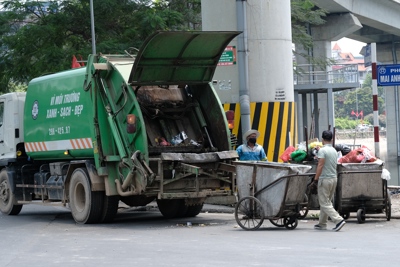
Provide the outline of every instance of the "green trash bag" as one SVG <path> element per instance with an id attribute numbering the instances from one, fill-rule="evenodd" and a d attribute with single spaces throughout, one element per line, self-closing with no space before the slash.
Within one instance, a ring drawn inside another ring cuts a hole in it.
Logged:
<path id="1" fill-rule="evenodd" d="M 291 153 L 291 159 L 296 162 L 301 162 L 306 159 L 307 155 L 307 152 L 303 150 L 297 150 Z"/>

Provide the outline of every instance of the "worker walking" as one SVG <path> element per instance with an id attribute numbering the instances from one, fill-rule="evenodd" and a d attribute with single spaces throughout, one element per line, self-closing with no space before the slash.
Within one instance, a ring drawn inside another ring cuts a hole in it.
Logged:
<path id="1" fill-rule="evenodd" d="M 260 145 L 256 143 L 256 139 L 259 137 L 260 133 L 256 130 L 253 129 L 248 131 L 244 134 L 244 138 L 246 141 L 246 143 L 239 146 L 236 151 L 237 151 L 240 160 L 247 161 L 267 161 L 267 158 L 263 147 Z"/>
<path id="2" fill-rule="evenodd" d="M 318 189 L 318 197 L 320 208 L 319 223 L 313 227 L 318 230 L 326 230 L 327 228 L 328 216 L 337 225 L 331 230 L 338 231 L 345 225 L 345 221 L 333 207 L 332 200 L 337 184 L 337 152 L 332 146 L 332 139 L 333 135 L 331 131 L 327 130 L 322 132 L 322 140 L 323 146 L 319 149 L 317 154 L 318 160 L 318 164 L 315 177 L 313 183 L 318 183 L 317 187 Z"/>

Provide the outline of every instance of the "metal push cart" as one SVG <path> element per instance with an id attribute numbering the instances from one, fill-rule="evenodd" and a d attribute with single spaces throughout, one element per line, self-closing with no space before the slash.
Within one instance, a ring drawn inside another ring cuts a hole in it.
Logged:
<path id="1" fill-rule="evenodd" d="M 285 227 L 288 229 L 295 229 L 298 224 L 299 211 L 308 204 L 304 202 L 304 196 L 308 185 L 314 174 L 307 173 L 311 168 L 310 166 L 284 163 L 258 162 L 236 161 L 232 163 L 236 166 L 236 178 L 239 197 L 239 200 L 235 208 L 235 218 L 240 227 L 246 230 L 254 230 L 259 228 L 265 219 L 269 219 L 272 224 L 278 227 Z"/>
<path id="2" fill-rule="evenodd" d="M 389 221 L 391 217 L 391 200 L 390 193 L 387 187 L 387 181 L 381 178 L 383 166 L 383 162 L 380 161 L 375 163 L 354 163 L 338 164 L 338 181 L 334 204 L 340 215 L 345 219 L 349 218 L 350 212 L 357 212 L 357 219 L 359 223 L 363 223 L 365 220 L 365 214 L 382 213 L 386 213 L 386 219 Z"/>

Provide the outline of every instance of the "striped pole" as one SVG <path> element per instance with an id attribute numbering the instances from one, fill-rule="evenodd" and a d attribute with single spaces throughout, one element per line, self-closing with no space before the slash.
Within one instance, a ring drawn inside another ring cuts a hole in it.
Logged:
<path id="1" fill-rule="evenodd" d="M 380 153 L 379 142 L 379 132 L 378 103 L 378 99 L 377 78 L 377 67 L 376 60 L 377 62 L 376 53 L 376 43 L 371 43 L 371 59 L 372 77 L 372 81 L 373 103 L 373 109 L 374 131 L 375 153 L 375 157 L 379 158 Z"/>

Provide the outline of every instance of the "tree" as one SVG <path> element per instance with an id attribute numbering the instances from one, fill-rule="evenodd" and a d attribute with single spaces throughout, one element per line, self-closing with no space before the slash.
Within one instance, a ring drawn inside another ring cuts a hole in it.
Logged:
<path id="1" fill-rule="evenodd" d="M 0 91 L 9 91 L 11 83 L 26 83 L 34 77 L 71 68 L 71 60 L 73 55 L 81 55 L 85 56 L 91 53 L 92 38 L 91 33 L 89 0 L 65 0 L 61 1 L 51 0 L 46 1 L 28 0 L 9 0 L 0 2 L 4 9 L 0 14 Z M 201 30 L 201 0 L 94 0 L 96 43 L 96 50 L 103 53 L 133 53 L 131 48 L 139 48 L 147 36 L 158 30 Z M 307 25 L 319 25 L 323 23 L 324 12 L 316 8 L 311 0 L 291 0 L 292 10 L 292 25 L 293 41 L 308 47 L 312 44 L 312 38 L 307 32 Z"/>
<path id="2" fill-rule="evenodd" d="M 33 78 L 45 74 L 61 71 L 70 68 L 72 55 L 87 55 L 91 53 L 91 33 L 90 16 L 89 0 L 45 1 L 47 2 L 33 1 L 11 0 L 13 1 L 0 1 L 6 11 L 0 14 L 1 29 L 0 51 L 0 85 L 2 91 L 8 91 L 10 81 L 26 83 Z M 168 7 L 168 1 L 138 0 L 134 1 L 124 0 L 95 0 L 94 5 L 96 41 L 97 49 L 103 53 L 123 53 L 131 47 L 138 48 L 148 35 L 158 30 L 183 29 L 184 20 L 182 14 Z"/>
<path id="3" fill-rule="evenodd" d="M 201 30 L 201 0 L 168 0 L 170 1 L 162 0 L 157 0 L 154 2 L 165 2 L 165 6 L 183 15 L 183 21 L 182 25 L 178 25 L 177 29 L 184 30 Z"/>
<path id="4" fill-rule="evenodd" d="M 324 18 L 328 12 L 323 9 L 316 7 L 316 6 L 313 0 L 291 0 L 291 11 L 292 33 L 292 41 L 296 46 L 300 45 L 306 51 L 313 47 L 313 39 L 311 35 L 310 30 L 311 26 L 316 26 L 321 25 L 325 23 Z M 323 69 L 328 65 L 332 64 L 333 62 L 331 59 L 314 57 L 306 53 L 300 52 L 297 50 L 292 51 L 294 54 L 304 58 L 309 62 L 318 66 Z M 294 72 L 301 73 L 303 70 L 296 68 Z"/>
<path id="5" fill-rule="evenodd" d="M 293 43 L 302 45 L 306 49 L 312 48 L 313 44 L 313 39 L 309 32 L 309 26 L 314 25 L 321 25 L 325 23 L 325 20 L 322 18 L 325 17 L 327 12 L 324 10 L 316 7 L 314 2 L 311 0 L 291 0 L 291 11 L 292 33 L 292 39 Z"/>
<path id="6" fill-rule="evenodd" d="M 373 122 L 373 109 L 372 86 L 372 75 L 368 73 L 361 87 L 351 90 L 342 91 L 335 93 L 335 118 L 352 118 L 356 119 L 356 116 L 351 115 L 352 111 L 359 112 L 363 112 L 364 121 L 365 120 L 372 124 Z M 378 114 L 385 114 L 385 109 L 384 92 L 382 87 L 378 87 Z M 384 115 L 380 116 L 380 125 L 383 126 L 387 123 L 382 122 L 385 118 Z M 361 119 L 360 115 L 358 118 Z"/>

